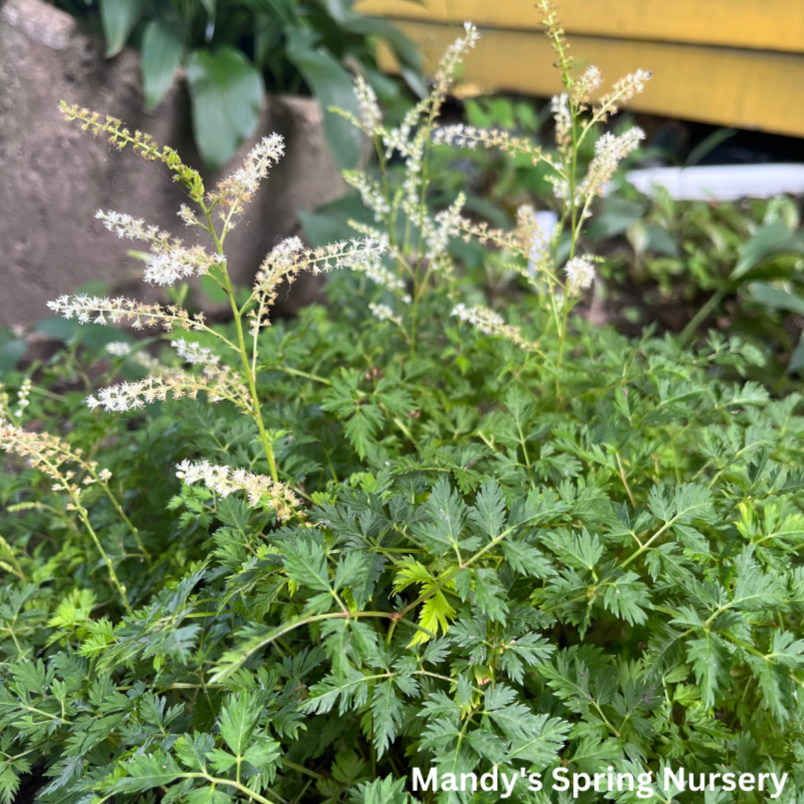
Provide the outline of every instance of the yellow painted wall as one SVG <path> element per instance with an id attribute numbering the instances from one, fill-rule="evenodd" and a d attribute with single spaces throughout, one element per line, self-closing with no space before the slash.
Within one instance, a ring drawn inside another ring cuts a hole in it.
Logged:
<path id="1" fill-rule="evenodd" d="M 560 17 L 566 32 L 609 37 L 678 42 L 804 53 L 804 0 L 562 0 L 558 3 Z M 423 6 L 409 0 L 361 0 L 355 8 L 366 14 L 433 21 L 461 23 L 469 19 L 477 25 L 517 30 L 538 30 L 541 14 L 534 8 L 536 0 L 427 0 Z"/>
<path id="2" fill-rule="evenodd" d="M 572 54 L 581 63 L 594 63 L 610 82 L 638 68 L 653 70 L 653 78 L 642 95 L 630 104 L 633 109 L 667 116 L 804 137 L 804 0 L 562 0 L 559 12 L 572 46 Z M 421 46 L 427 63 L 432 64 L 461 30 L 457 24 L 467 18 L 480 26 L 483 37 L 476 50 L 467 57 L 463 79 L 485 87 L 548 96 L 560 90 L 553 53 L 538 27 L 539 15 L 531 0 L 429 0 L 427 7 L 400 0 L 364 0 L 356 6 L 361 12 L 394 17 L 402 30 Z"/>

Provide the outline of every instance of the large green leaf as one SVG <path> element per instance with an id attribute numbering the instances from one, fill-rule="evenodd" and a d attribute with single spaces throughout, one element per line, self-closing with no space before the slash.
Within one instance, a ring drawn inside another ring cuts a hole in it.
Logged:
<path id="1" fill-rule="evenodd" d="M 260 106 L 264 95 L 264 87 L 261 75 L 240 50 L 230 47 L 225 47 L 214 52 L 207 50 L 197 50 L 190 54 L 187 75 L 193 107 L 193 122 L 196 142 L 207 166 L 212 169 L 218 168 L 230 160 L 244 140 L 254 132 L 258 122 Z"/>
<path id="2" fill-rule="evenodd" d="M 287 54 L 289 59 L 302 75 L 324 110 L 324 121 L 325 131 L 337 163 L 341 169 L 352 169 L 357 164 L 361 149 L 362 134 L 347 121 L 327 110 L 332 106 L 359 115 L 351 76 L 333 56 L 322 48 L 316 48 L 314 36 L 293 29 L 288 33 Z"/>
<path id="3" fill-rule="evenodd" d="M 149 111 L 155 108 L 161 101 L 169 89 L 174 75 L 180 63 L 184 48 L 184 40 L 181 30 L 161 20 L 154 20 L 148 24 L 143 38 L 141 63 L 146 107 Z"/>
<path id="4" fill-rule="evenodd" d="M 422 68 L 420 55 L 414 43 L 393 23 L 386 20 L 365 16 L 350 10 L 339 23 L 344 30 L 356 35 L 381 38 L 391 47 L 400 64 L 400 74 L 413 92 L 420 97 L 427 96 L 427 89 L 423 81 L 421 73 Z"/>
<path id="5" fill-rule="evenodd" d="M 763 263 L 781 254 L 804 254 L 804 238 L 800 233 L 792 232 L 782 223 L 778 221 L 761 228 L 747 241 L 743 245 L 740 250 L 740 258 L 731 276 L 732 281 L 738 279 Z"/>
<path id="6" fill-rule="evenodd" d="M 772 308 L 784 310 L 804 315 L 804 298 L 799 295 L 763 282 L 756 282 L 751 284 L 749 289 L 750 297 L 753 301 L 766 305 Z"/>
<path id="7" fill-rule="evenodd" d="M 119 53 L 126 43 L 131 32 L 143 14 L 143 0 L 100 0 L 101 21 L 107 45 L 106 56 L 111 57 Z"/>
<path id="8" fill-rule="evenodd" d="M 391 47 L 403 65 L 407 65 L 418 71 L 421 67 L 421 57 L 414 43 L 392 22 L 385 20 L 366 16 L 353 12 L 349 12 L 340 19 L 343 29 L 352 33 L 367 36 L 374 36 L 384 39 Z"/>

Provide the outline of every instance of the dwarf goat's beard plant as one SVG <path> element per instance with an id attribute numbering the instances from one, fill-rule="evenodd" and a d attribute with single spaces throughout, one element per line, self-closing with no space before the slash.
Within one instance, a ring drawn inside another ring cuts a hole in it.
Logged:
<path id="1" fill-rule="evenodd" d="M 375 226 L 355 223 L 356 239 L 312 251 L 289 239 L 269 253 L 250 292 L 231 287 L 224 249 L 240 213 L 283 150 L 277 136 L 260 142 L 241 169 L 210 193 L 174 152 L 110 119 L 65 105 L 64 117 L 173 170 L 194 203 L 179 215 L 213 244 L 189 246 L 130 216 L 104 210 L 97 215 L 119 237 L 144 241 L 152 248 L 145 279 L 163 286 L 203 273 L 223 288 L 232 306 L 232 324 L 217 327 L 179 307 L 83 296 L 60 297 L 52 309 L 80 321 L 164 328 L 186 371 L 120 343 L 111 345 L 112 372 L 149 367 L 150 376 L 101 388 L 80 412 L 34 392 L 29 382 L 4 394 L 0 444 L 10 454 L 2 526 L 0 789 L 10 803 L 28 773 L 38 774 L 40 801 L 405 802 L 413 768 L 451 773 L 576 771 L 638 773 L 682 766 L 691 771 L 788 772 L 783 801 L 804 795 L 802 611 L 804 596 L 800 396 L 773 401 L 760 385 L 727 385 L 720 374 L 741 370 L 755 353 L 715 335 L 694 354 L 668 339 L 627 340 L 571 315 L 573 304 L 593 281 L 595 258 L 575 251 L 594 198 L 642 136 L 637 130 L 601 137 L 586 175 L 579 178 L 574 154 L 596 124 L 641 88 L 648 75 L 631 75 L 595 102 L 601 77 L 592 67 L 576 79 L 557 21 L 543 5 L 567 90 L 554 103 L 558 150 L 551 155 L 506 132 L 437 126 L 439 111 L 461 57 L 478 39 L 472 25 L 444 57 L 432 92 L 397 129 L 387 130 L 370 89 L 358 79 L 359 127 L 376 142 L 381 175 L 346 174 L 375 215 Z M 495 148 L 549 162 L 562 212 L 559 231 L 539 233 L 533 209 L 522 208 L 515 232 L 496 231 L 462 214 L 461 199 L 434 216 L 429 209 L 429 149 L 446 144 Z M 448 247 L 455 236 L 472 237 L 500 250 L 532 289 L 529 302 L 503 315 L 467 299 Z M 269 312 L 283 281 L 333 268 L 348 269 L 330 291 L 340 304 L 306 309 L 295 322 L 269 324 Z M 497 801 L 500 792 L 452 791 L 415 793 L 425 801 Z M 71 409 L 75 426 L 59 436 L 40 432 L 46 414 Z M 569 797 L 519 784 L 510 800 L 541 802 Z M 659 801 L 704 801 L 702 794 L 655 789 Z M 756 793 L 707 793 L 706 802 L 758 801 Z M 396 153 L 407 165 L 400 187 L 387 167 Z M 163 487 L 176 494 L 165 512 L 152 509 Z M 569 236 L 565 265 L 558 261 L 560 231 Z M 627 790 L 609 795 L 615 800 L 640 800 Z"/>

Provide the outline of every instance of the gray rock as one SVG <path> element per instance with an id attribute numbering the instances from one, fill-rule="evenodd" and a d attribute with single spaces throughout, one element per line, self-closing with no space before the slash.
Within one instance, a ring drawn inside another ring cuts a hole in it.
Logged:
<path id="1" fill-rule="evenodd" d="M 127 245 L 105 230 L 93 217 L 98 208 L 125 212 L 181 235 L 184 227 L 175 215 L 185 196 L 164 166 L 145 162 L 128 150 L 121 153 L 100 138 L 96 142 L 74 124 L 64 123 L 57 107 L 62 99 L 123 119 L 130 129 L 140 129 L 179 151 L 186 163 L 198 168 L 203 163 L 191 139 L 189 97 L 179 81 L 153 115 L 144 111 L 138 54 L 128 49 L 113 59 L 104 59 L 102 42 L 82 29 L 72 17 L 39 0 L 8 0 L 0 5 L 0 311 L 0 325 L 25 325 L 50 315 L 45 303 L 92 279 L 105 279 L 120 287 L 139 277 L 142 263 L 126 255 Z M 275 130 L 286 136 L 286 155 L 263 186 L 247 215 L 227 242 L 228 262 L 238 282 L 249 282 L 265 253 L 283 238 L 298 233 L 297 209 L 311 209 L 343 194 L 343 183 L 324 139 L 321 110 L 311 99 L 273 96 L 265 104 L 257 131 L 230 166 L 230 171 L 260 137 Z M 159 299 L 158 289 L 139 284 L 141 298 Z M 222 176 L 201 171 L 209 188 Z"/>

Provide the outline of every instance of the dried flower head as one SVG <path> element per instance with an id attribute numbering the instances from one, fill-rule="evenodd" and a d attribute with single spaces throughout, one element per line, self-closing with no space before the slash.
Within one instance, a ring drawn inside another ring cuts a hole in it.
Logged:
<path id="1" fill-rule="evenodd" d="M 56 482 L 58 488 L 66 489 L 71 488 L 76 492 L 80 489 L 74 482 L 75 468 L 93 469 L 98 465 L 93 462 L 89 463 L 84 460 L 80 449 L 74 449 L 63 440 L 47 433 L 31 432 L 9 422 L 0 420 L 0 449 L 8 453 L 13 453 L 23 458 L 27 465 L 38 469 Z M 67 468 L 71 464 L 74 468 Z"/>

